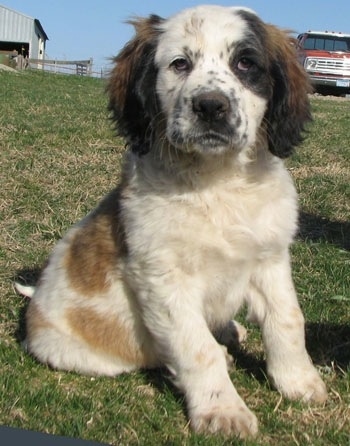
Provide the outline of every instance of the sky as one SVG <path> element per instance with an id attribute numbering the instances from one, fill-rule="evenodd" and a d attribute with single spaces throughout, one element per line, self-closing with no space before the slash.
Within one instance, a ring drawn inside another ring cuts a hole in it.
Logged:
<path id="1" fill-rule="evenodd" d="M 263 20 L 281 27 L 291 29 L 297 33 L 309 30 L 325 30 L 340 31 L 350 33 L 350 0 L 344 0 L 277 0 L 238 0 L 234 2 L 225 0 L 214 0 L 210 1 L 200 0 L 59 0 L 0 0 L 2 5 L 39 20 L 49 38 L 46 47 L 46 59 L 83 60 L 93 58 L 94 72 L 108 67 L 111 58 L 116 55 L 133 34 L 133 28 L 124 21 L 133 16 L 145 16 L 154 13 L 166 18 L 182 9 L 205 3 L 238 6 L 245 6 L 254 9 Z"/>

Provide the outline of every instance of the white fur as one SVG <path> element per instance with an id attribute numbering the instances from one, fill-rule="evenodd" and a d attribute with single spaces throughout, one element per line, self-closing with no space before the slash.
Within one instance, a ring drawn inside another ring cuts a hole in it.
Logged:
<path id="1" fill-rule="evenodd" d="M 35 291 L 35 287 L 34 286 L 19 284 L 21 283 L 16 282 L 14 285 L 15 288 L 18 293 L 23 295 L 24 296 L 29 298 L 33 297 Z"/>

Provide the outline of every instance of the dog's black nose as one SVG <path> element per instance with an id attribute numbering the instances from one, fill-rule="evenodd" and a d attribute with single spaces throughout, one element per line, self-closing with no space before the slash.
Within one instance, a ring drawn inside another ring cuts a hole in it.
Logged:
<path id="1" fill-rule="evenodd" d="M 205 92 L 207 93 L 202 93 L 196 96 L 192 99 L 192 104 L 193 112 L 201 119 L 205 121 L 210 122 L 217 121 L 223 119 L 227 114 L 230 108 L 230 104 L 228 98 L 219 92 Z"/>

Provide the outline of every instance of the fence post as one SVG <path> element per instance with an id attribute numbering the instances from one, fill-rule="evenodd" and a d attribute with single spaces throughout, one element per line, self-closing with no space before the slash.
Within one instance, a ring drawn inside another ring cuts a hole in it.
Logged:
<path id="1" fill-rule="evenodd" d="M 87 71 L 88 76 L 91 76 L 92 74 L 93 58 L 91 58 L 89 59 L 88 68 L 88 73 Z"/>

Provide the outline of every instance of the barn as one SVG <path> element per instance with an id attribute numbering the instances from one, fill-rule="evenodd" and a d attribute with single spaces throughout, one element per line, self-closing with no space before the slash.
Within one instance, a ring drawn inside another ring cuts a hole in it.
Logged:
<path id="1" fill-rule="evenodd" d="M 48 38 L 39 20 L 13 10 L 0 4 L 0 63 L 7 63 L 17 55 L 24 59 L 45 59 L 45 49 Z"/>

